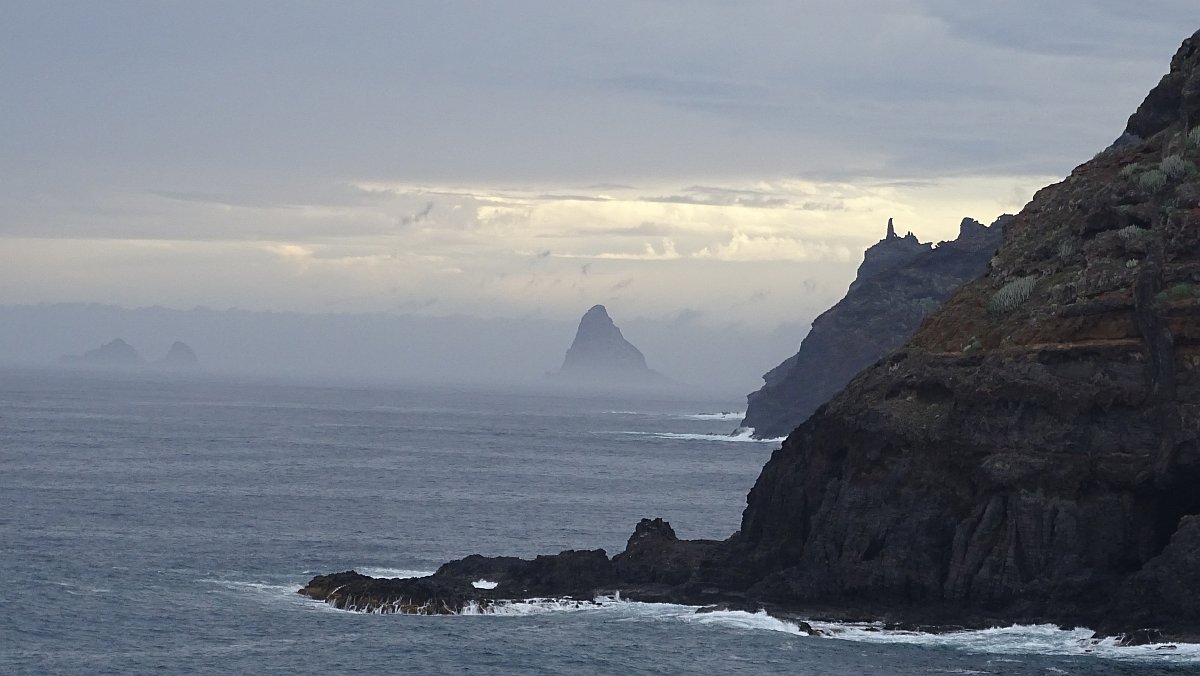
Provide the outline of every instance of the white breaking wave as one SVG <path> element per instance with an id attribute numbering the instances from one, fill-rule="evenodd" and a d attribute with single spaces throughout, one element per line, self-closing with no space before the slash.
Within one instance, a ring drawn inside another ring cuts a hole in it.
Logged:
<path id="1" fill-rule="evenodd" d="M 743 630 L 766 630 L 798 635 L 804 635 L 796 624 L 777 619 L 764 612 L 724 611 L 697 613 L 697 607 L 683 605 L 626 601 L 617 596 L 601 596 L 589 601 L 570 599 L 536 598 L 522 601 L 503 601 L 482 608 L 477 604 L 471 604 L 462 611 L 462 615 L 526 616 L 560 612 L 588 612 L 620 618 L 681 622 L 691 624 L 714 625 Z"/>
<path id="2" fill-rule="evenodd" d="M 1096 638 L 1093 631 L 1085 628 L 1063 629 L 1053 625 L 1017 625 L 979 630 L 968 630 L 934 634 L 913 631 L 883 630 L 872 624 L 845 624 L 812 621 L 811 626 L 828 634 L 830 638 L 860 642 L 888 644 L 905 644 L 951 648 L 978 653 L 1018 655 L 1029 654 L 1078 656 L 1087 655 L 1124 660 L 1151 660 L 1168 662 L 1200 663 L 1200 644 L 1157 644 L 1121 647 L 1116 637 Z"/>
<path id="3" fill-rule="evenodd" d="M 498 582 L 491 581 L 484 579 L 480 579 L 472 582 L 472 586 L 477 589 L 484 589 L 489 590 L 494 589 L 498 586 Z"/>
<path id="4" fill-rule="evenodd" d="M 809 621 L 810 627 L 822 633 L 811 640 L 837 640 L 882 644 L 902 644 L 953 649 L 980 654 L 1011 655 L 1090 656 L 1115 660 L 1170 664 L 1200 664 L 1200 644 L 1176 643 L 1121 647 L 1115 637 L 1096 638 L 1093 631 L 1085 628 L 1063 629 L 1053 625 L 1026 625 L 937 633 L 882 629 L 880 624 Z M 535 598 L 518 601 L 501 601 L 484 607 L 472 602 L 458 615 L 516 617 L 565 612 L 593 613 L 619 620 L 663 621 L 723 627 L 742 631 L 769 631 L 799 636 L 809 636 L 796 623 L 774 617 L 763 611 L 755 612 L 724 610 L 700 612 L 696 606 L 628 601 L 617 595 L 601 596 L 589 601 L 564 598 Z M 294 599 L 295 587 L 211 580 L 224 586 L 250 588 L 271 592 L 287 590 Z M 308 604 L 334 608 L 321 602 L 306 600 Z M 335 612 L 357 615 L 356 611 L 339 610 Z"/>
<path id="5" fill-rule="evenodd" d="M 713 433 L 690 433 L 656 432 L 622 431 L 616 434 L 647 436 L 663 439 L 694 440 L 701 441 L 769 443 L 780 443 L 785 437 L 758 439 L 753 437 L 754 427 L 741 427 L 729 434 Z"/>
<path id="6" fill-rule="evenodd" d="M 469 603 L 459 614 L 477 616 L 481 615 L 514 616 L 540 615 L 553 612 L 589 610 L 602 610 L 620 601 L 605 597 L 599 597 L 592 601 L 568 599 L 534 598 L 518 601 L 502 601 L 483 607 L 474 602 Z"/>
<path id="7" fill-rule="evenodd" d="M 727 412 L 713 413 L 686 414 L 678 416 L 685 419 L 700 420 L 742 420 L 745 416 L 745 411 L 733 412 L 725 411 Z"/>
<path id="8" fill-rule="evenodd" d="M 199 581 L 209 583 L 234 590 L 250 590 L 275 593 L 285 591 L 289 593 L 294 593 L 298 587 L 292 584 L 283 584 L 263 582 L 230 580 L 220 579 L 204 578 Z"/>
<path id="9" fill-rule="evenodd" d="M 745 417 L 745 411 L 732 411 L 688 413 L 647 412 L 624 410 L 607 410 L 605 414 L 665 418 L 669 418 L 689 420 L 740 420 Z"/>
<path id="10" fill-rule="evenodd" d="M 377 567 L 359 567 L 354 569 L 361 574 L 378 578 L 411 578 L 426 577 L 434 574 L 434 571 L 430 571 Z"/>
<path id="11" fill-rule="evenodd" d="M 87 586 L 76 584 L 71 582 L 59 581 L 53 581 L 52 584 L 63 588 L 65 592 L 72 595 L 95 594 L 99 594 L 110 593 L 112 589 Z"/>

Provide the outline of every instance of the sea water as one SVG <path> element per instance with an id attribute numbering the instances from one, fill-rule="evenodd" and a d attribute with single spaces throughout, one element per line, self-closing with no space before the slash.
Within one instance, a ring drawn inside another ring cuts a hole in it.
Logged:
<path id="1" fill-rule="evenodd" d="M 6 370 L 0 381 L 0 673 L 328 673 L 333 672 L 535 674 L 539 673 L 1042 674 L 1200 673 L 1200 651 L 1192 646 L 1120 648 L 1082 628 L 1015 627 L 937 635 L 881 631 L 870 625 L 818 624 L 834 637 L 804 637 L 794 625 L 760 614 L 729 612 L 697 614 L 692 607 L 608 599 L 584 605 L 552 599 L 522 600 L 488 614 L 433 617 L 361 614 L 337 610 L 294 593 L 314 574 L 353 569 L 380 576 L 422 576 L 448 560 L 473 553 L 530 556 L 578 547 L 619 552 L 640 517 L 666 517 L 682 538 L 724 538 L 737 528 L 746 493 L 777 442 L 757 442 L 737 427 L 739 401 L 663 400 L 456 388 L 323 385 L 206 377 Z"/>

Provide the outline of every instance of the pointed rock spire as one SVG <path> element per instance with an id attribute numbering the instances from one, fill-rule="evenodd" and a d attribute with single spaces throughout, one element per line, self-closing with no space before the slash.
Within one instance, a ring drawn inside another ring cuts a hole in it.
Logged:
<path id="1" fill-rule="evenodd" d="M 175 367 L 193 367 L 199 365 L 199 360 L 194 350 L 189 346 L 181 341 L 175 341 L 170 347 L 165 357 L 159 363 L 166 366 Z"/>
<path id="2" fill-rule="evenodd" d="M 894 228 L 893 219 L 889 217 L 887 227 L 887 231 L 885 239 L 889 240 L 897 238 L 897 236 Z"/>
<path id="3" fill-rule="evenodd" d="M 558 375 L 579 381 L 626 383 L 661 379 L 660 375 L 648 368 L 643 354 L 625 338 L 609 316 L 603 305 L 595 305 L 586 312 L 580 322 L 574 341 L 567 352 Z"/>

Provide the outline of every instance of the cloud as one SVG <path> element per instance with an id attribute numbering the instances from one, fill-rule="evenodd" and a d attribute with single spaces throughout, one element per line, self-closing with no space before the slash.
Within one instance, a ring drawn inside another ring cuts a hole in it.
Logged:
<path id="1" fill-rule="evenodd" d="M 296 205 L 281 203 L 270 199 L 266 199 L 259 195 L 217 194 L 197 191 L 153 189 L 148 191 L 150 194 L 172 200 L 221 207 L 231 207 L 261 209 L 280 209 L 295 208 Z"/>
<path id="2" fill-rule="evenodd" d="M 613 198 L 605 195 L 592 195 L 562 194 L 546 193 L 537 196 L 537 199 L 549 201 L 573 201 L 596 202 L 601 202 L 612 201 Z"/>
<path id="3" fill-rule="evenodd" d="M 285 259 L 302 260 L 312 258 L 313 254 L 313 249 L 306 246 L 295 244 L 269 244 L 265 248 L 275 254 Z"/>
<path id="4" fill-rule="evenodd" d="M 401 227 L 405 227 L 421 223 L 428 219 L 434 208 L 434 202 L 430 201 L 418 211 L 412 214 L 403 216 L 399 223 Z"/>
<path id="5" fill-rule="evenodd" d="M 712 258 L 724 261 L 758 261 L 781 260 L 805 261 L 820 260 L 850 261 L 851 257 L 850 249 L 841 245 L 832 245 L 822 242 L 810 242 L 793 238 L 770 236 L 752 236 L 742 232 L 735 232 L 727 243 L 712 247 L 706 247 L 694 254 L 698 258 Z"/>
<path id="6" fill-rule="evenodd" d="M 681 232 L 683 226 L 676 226 L 660 223 L 644 222 L 633 226 L 608 228 L 596 230 L 594 234 L 618 236 L 636 236 L 640 237 L 649 236 L 669 236 Z"/>
<path id="7" fill-rule="evenodd" d="M 1192 0 L 1150 0 L 1136 5 L 1120 0 L 1067 1 L 1049 4 L 1033 0 L 1011 0 L 1003 4 L 957 2 L 953 0 L 923 0 L 920 4 L 934 17 L 943 22 L 954 35 L 964 40 L 1012 51 L 1023 51 L 1041 55 L 1098 58 L 1144 58 L 1161 53 L 1156 43 L 1162 41 L 1163 17 L 1192 15 L 1193 24 L 1183 25 L 1181 29 L 1189 32 L 1195 30 L 1194 20 L 1200 17 Z M 1126 47 L 1113 54 L 1113 44 L 1125 43 Z"/>
<path id="8" fill-rule="evenodd" d="M 620 260 L 673 260 L 681 258 L 674 241 L 664 236 L 657 247 L 651 242 L 643 242 L 643 250 L 639 253 L 608 252 L 596 254 L 590 257 L 601 259 Z"/>
<path id="9" fill-rule="evenodd" d="M 684 326 L 702 318 L 705 313 L 695 308 L 688 307 L 680 310 L 669 320 L 671 324 L 677 326 Z"/>
<path id="10" fill-rule="evenodd" d="M 671 106 L 687 110 L 724 114 L 777 115 L 787 110 L 787 106 L 775 100 L 779 98 L 773 90 L 763 85 L 730 79 L 708 79 L 682 75 L 661 73 L 657 74 L 630 74 L 599 79 L 596 83 L 602 88 L 611 88 L 649 97 Z"/>
<path id="11" fill-rule="evenodd" d="M 785 206 L 790 203 L 787 198 L 766 191 L 737 189 L 708 186 L 693 186 L 683 190 L 684 194 L 643 198 L 644 201 L 651 202 L 719 206 L 738 206 L 750 208 L 773 208 Z"/>

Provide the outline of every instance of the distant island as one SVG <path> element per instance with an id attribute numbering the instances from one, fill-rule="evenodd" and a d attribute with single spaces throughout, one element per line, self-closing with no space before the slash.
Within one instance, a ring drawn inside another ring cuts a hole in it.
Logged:
<path id="1" fill-rule="evenodd" d="M 66 355 L 60 359 L 65 363 L 96 366 L 105 366 L 109 367 L 118 366 L 135 366 L 144 364 L 145 360 L 133 347 L 121 338 L 116 338 L 98 347 L 87 351 L 80 355 Z"/>
<path id="2" fill-rule="evenodd" d="M 78 355 L 66 355 L 60 358 L 61 363 L 79 366 L 114 368 L 135 368 L 149 365 L 139 352 L 122 338 L 115 338 L 107 343 Z M 183 341 L 175 341 L 162 359 L 155 361 L 152 366 L 174 369 L 188 369 L 198 367 L 200 362 L 194 350 Z"/>
<path id="3" fill-rule="evenodd" d="M 164 358 L 158 362 L 159 365 L 170 368 L 181 368 L 185 369 L 199 367 L 199 360 L 194 350 L 189 346 L 181 341 L 175 341 L 170 347 Z"/>
<path id="4" fill-rule="evenodd" d="M 642 352 L 626 339 L 610 317 L 605 306 L 597 304 L 590 308 L 581 319 L 574 339 L 567 351 L 561 368 L 554 375 L 561 382 L 579 385 L 630 386 L 665 385 L 671 382 L 661 374 L 649 368 Z"/>

